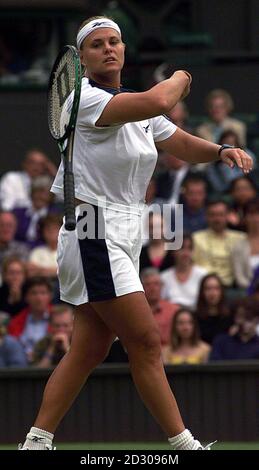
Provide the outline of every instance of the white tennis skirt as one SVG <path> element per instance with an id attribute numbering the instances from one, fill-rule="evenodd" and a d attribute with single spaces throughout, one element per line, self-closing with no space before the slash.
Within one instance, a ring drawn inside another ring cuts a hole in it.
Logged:
<path id="1" fill-rule="evenodd" d="M 58 270 L 58 275 L 60 286 L 60 298 L 64 301 L 76 305 L 90 302 L 107 300 L 137 291 L 144 291 L 139 275 L 139 259 L 141 248 L 141 216 L 133 213 L 126 213 L 115 210 L 106 209 L 86 203 L 76 207 L 77 226 L 75 231 L 67 231 L 63 223 L 59 233 L 57 254 Z"/>

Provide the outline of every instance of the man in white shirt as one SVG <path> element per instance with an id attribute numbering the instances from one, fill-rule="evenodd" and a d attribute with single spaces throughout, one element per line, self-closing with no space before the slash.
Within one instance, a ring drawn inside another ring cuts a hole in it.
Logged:
<path id="1" fill-rule="evenodd" d="M 23 171 L 16 171 L 18 172 L 10 171 L 3 175 L 0 182 L 0 204 L 2 209 L 8 211 L 18 207 L 30 207 L 31 203 L 30 195 L 31 191 L 31 183 L 34 178 L 45 174 L 54 177 L 56 173 L 56 167 L 47 157 L 44 153 L 37 149 L 32 149 L 27 152 L 23 165 Z"/>

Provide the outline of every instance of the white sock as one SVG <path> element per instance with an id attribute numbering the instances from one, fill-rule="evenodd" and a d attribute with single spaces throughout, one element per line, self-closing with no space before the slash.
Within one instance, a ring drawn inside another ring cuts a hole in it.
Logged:
<path id="1" fill-rule="evenodd" d="M 167 438 L 169 442 L 172 446 L 174 450 L 197 450 L 202 447 L 199 441 L 195 440 L 190 431 L 186 429 L 183 432 L 171 438 Z"/>
<path id="2" fill-rule="evenodd" d="M 34 427 L 33 426 L 28 434 L 27 434 L 25 443 L 24 443 L 23 447 L 28 449 L 31 450 L 42 450 L 46 449 L 46 445 L 51 448 L 52 446 L 52 442 L 54 435 L 51 433 L 47 431 Z"/>

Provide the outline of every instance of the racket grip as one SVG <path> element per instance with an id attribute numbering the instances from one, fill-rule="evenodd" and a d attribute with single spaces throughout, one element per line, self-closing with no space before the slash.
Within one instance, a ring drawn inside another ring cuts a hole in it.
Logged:
<path id="1" fill-rule="evenodd" d="M 65 172 L 64 177 L 64 201 L 65 223 L 65 228 L 66 230 L 71 231 L 75 230 L 76 224 L 75 210 L 74 191 L 74 176 L 72 172 Z"/>

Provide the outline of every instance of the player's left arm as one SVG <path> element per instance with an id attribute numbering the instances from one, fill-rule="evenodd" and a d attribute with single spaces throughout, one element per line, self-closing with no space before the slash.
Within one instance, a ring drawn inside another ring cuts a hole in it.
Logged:
<path id="1" fill-rule="evenodd" d="M 190 134 L 178 128 L 172 136 L 160 142 L 156 142 L 156 146 L 160 149 L 175 156 L 180 159 L 194 164 L 212 162 L 217 160 L 221 160 L 232 168 L 235 164 L 242 169 L 244 173 L 248 173 L 252 170 L 253 164 L 252 158 L 240 148 L 228 149 L 221 150 L 220 157 L 218 153 L 220 146 Z"/>

